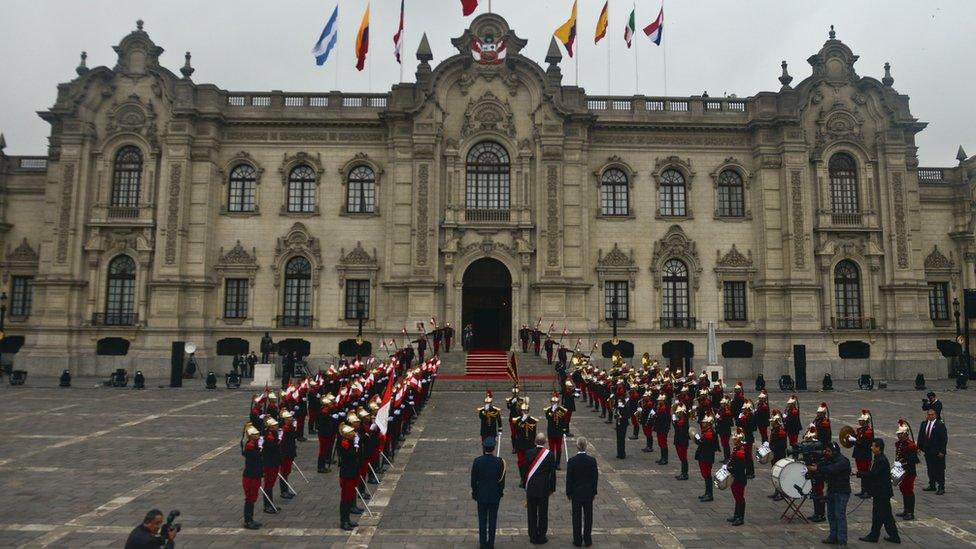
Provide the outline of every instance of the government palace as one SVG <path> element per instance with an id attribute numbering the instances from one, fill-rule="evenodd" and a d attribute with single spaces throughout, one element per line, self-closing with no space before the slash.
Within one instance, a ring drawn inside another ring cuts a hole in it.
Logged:
<path id="1" fill-rule="evenodd" d="M 708 326 L 713 323 L 727 377 L 777 379 L 803 357 L 811 380 L 829 372 L 837 380 L 868 374 L 883 379 L 948 376 L 956 333 L 953 301 L 976 284 L 976 209 L 972 208 L 976 161 L 960 150 L 956 167 L 919 168 L 914 136 L 926 127 L 909 110 L 909 97 L 896 91 L 889 66 L 859 68 L 880 78 L 858 75 L 855 54 L 833 32 L 804 69 L 783 65 L 777 89 L 745 97 L 593 96 L 563 81 L 561 52 L 553 41 L 542 65 L 520 54 L 526 43 L 498 14 L 483 14 L 452 43 L 458 52 L 434 66 L 426 36 L 418 47 L 415 82 L 394 85 L 387 94 L 238 92 L 194 81 L 189 52 L 178 74 L 158 64 L 162 51 L 141 23 L 116 46 L 116 66 L 87 68 L 84 54 L 74 79 L 59 85 L 55 104 L 38 114 L 52 126 L 45 156 L 0 155 L 0 268 L 7 304 L 3 361 L 38 375 L 105 375 L 120 366 L 158 377 L 169 371 L 172 342 L 192 342 L 203 370 L 228 368 L 218 342 L 242 337 L 255 349 L 262 335 L 308 340 L 313 363 L 337 354 L 340 341 L 356 336 L 359 321 L 376 354 L 405 328 L 416 339 L 418 322 L 474 326 L 476 347 L 509 349 L 523 324 L 590 345 L 618 336 L 666 363 L 700 366 L 705 363 Z"/>

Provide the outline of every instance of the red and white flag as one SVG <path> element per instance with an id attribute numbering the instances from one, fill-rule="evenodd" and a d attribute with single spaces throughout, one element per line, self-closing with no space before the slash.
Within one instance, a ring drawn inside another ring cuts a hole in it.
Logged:
<path id="1" fill-rule="evenodd" d="M 398 63 L 401 63 L 401 54 L 403 43 L 404 15 L 404 6 L 405 0 L 401 0 L 401 9 L 398 29 L 393 38 L 395 46 L 395 58 Z"/>
<path id="2" fill-rule="evenodd" d="M 378 428 L 383 435 L 386 435 L 390 413 L 392 397 L 393 382 L 392 375 L 387 379 L 387 384 L 383 398 L 379 408 L 376 413 L 375 422 Z"/>
<path id="3" fill-rule="evenodd" d="M 472 14 L 478 6 L 479 0 L 461 0 L 462 8 L 462 12 L 464 16 L 468 16 Z"/>

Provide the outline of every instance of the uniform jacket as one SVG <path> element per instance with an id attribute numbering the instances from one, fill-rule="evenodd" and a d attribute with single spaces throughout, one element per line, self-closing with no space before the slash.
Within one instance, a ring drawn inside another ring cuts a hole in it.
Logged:
<path id="1" fill-rule="evenodd" d="M 716 432 L 712 429 L 702 429 L 697 440 L 698 445 L 695 452 L 694 458 L 698 461 L 708 463 L 714 463 L 715 458 L 715 454 L 718 450 L 719 441 Z"/>
<path id="2" fill-rule="evenodd" d="M 597 493 L 597 488 L 599 475 L 596 459 L 584 453 L 578 453 L 568 460 L 566 479 L 566 495 L 574 501 L 585 502 L 592 501 Z"/>
<path id="3" fill-rule="evenodd" d="M 501 418 L 501 413 L 499 409 L 493 406 L 492 406 L 487 410 L 483 407 L 479 409 L 480 429 L 480 437 L 496 436 L 502 425 Z"/>
<path id="4" fill-rule="evenodd" d="M 248 440 L 242 447 L 242 454 L 245 459 L 245 464 L 242 476 L 250 478 L 262 478 L 263 472 L 261 449 L 257 440 Z"/>
<path id="5" fill-rule="evenodd" d="M 896 450 L 896 460 L 902 463 L 907 475 L 917 475 L 917 465 L 920 461 L 918 455 L 918 449 L 915 443 L 909 439 L 904 441 L 897 441 L 895 446 Z"/>
<path id="6" fill-rule="evenodd" d="M 358 474 L 360 466 L 360 452 L 352 439 L 343 438 L 337 446 L 336 452 L 339 463 L 339 478 L 352 479 L 358 478 Z"/>
<path id="7" fill-rule="evenodd" d="M 674 423 L 675 432 L 674 433 L 674 446 L 688 446 L 689 442 L 689 419 L 686 417 L 679 417 Z"/>
<path id="8" fill-rule="evenodd" d="M 488 453 L 474 459 L 471 471 L 471 482 L 472 498 L 481 504 L 498 504 L 503 495 L 506 475 L 506 465 L 504 460 Z"/>

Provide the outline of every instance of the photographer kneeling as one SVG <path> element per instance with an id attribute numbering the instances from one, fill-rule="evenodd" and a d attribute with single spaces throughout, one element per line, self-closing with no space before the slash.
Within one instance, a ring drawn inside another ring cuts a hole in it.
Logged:
<path id="1" fill-rule="evenodd" d="M 179 529 L 179 525 L 173 525 L 172 520 L 178 512 L 171 513 L 170 518 L 166 525 L 165 531 L 160 531 L 164 523 L 163 513 L 156 508 L 147 513 L 142 524 L 136 526 L 127 539 L 124 549 L 155 549 L 162 548 L 171 549 L 175 547 L 174 540 Z"/>
<path id="2" fill-rule="evenodd" d="M 823 448 L 823 458 L 819 463 L 808 465 L 808 469 L 816 477 L 825 481 L 827 489 L 827 516 L 830 529 L 828 537 L 821 541 L 825 544 L 847 546 L 847 507 L 851 494 L 850 478 L 851 474 L 851 465 L 849 459 L 840 453 L 840 449 L 837 443 L 831 443 Z"/>

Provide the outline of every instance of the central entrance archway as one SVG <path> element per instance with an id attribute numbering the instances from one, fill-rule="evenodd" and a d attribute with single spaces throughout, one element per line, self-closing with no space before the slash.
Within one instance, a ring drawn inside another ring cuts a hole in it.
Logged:
<path id="1" fill-rule="evenodd" d="M 490 258 L 482 258 L 470 264 L 463 274 L 462 307 L 462 325 L 470 323 L 474 329 L 472 349 L 502 349 L 507 350 L 511 347 L 512 289 L 512 279 L 508 268 L 500 261 Z"/>

